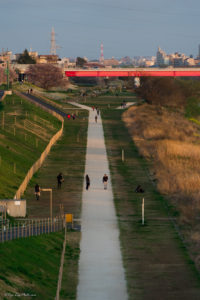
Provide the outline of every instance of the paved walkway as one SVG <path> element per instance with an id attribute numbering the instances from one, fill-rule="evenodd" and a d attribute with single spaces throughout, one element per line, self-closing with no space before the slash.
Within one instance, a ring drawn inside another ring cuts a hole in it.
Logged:
<path id="1" fill-rule="evenodd" d="M 89 119 L 88 136 L 86 160 L 85 173 L 89 175 L 91 182 L 90 189 L 87 191 L 84 184 L 82 203 L 82 237 L 80 246 L 81 250 L 79 265 L 79 271 L 78 300 L 127 300 L 127 296 L 126 285 L 121 255 L 119 239 L 119 233 L 113 200 L 112 187 L 111 188 L 110 176 L 101 119 L 99 116 L 96 124 L 95 119 L 96 112 L 85 106 L 79 106 L 89 110 Z M 109 179 L 108 189 L 104 191 L 102 178 L 105 173 L 108 175 Z"/>

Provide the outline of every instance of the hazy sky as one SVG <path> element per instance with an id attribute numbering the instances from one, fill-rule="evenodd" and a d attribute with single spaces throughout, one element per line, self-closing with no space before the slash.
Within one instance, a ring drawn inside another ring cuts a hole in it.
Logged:
<path id="1" fill-rule="evenodd" d="M 56 43 L 62 47 L 56 52 L 62 57 L 69 57 L 86 56 L 91 59 L 100 57 L 100 45 L 102 41 L 104 45 L 104 57 L 109 58 L 113 56 L 119 58 L 127 55 L 132 57 L 138 55 L 144 56 L 156 54 L 157 48 L 159 46 L 168 53 L 176 52 L 197 55 L 200 42 L 200 0 L 85 0 L 0 0 L 0 51 L 7 48 L 15 53 L 23 52 L 25 48 L 37 51 L 41 54 L 50 54 L 50 43 L 52 26 L 56 33 Z"/>

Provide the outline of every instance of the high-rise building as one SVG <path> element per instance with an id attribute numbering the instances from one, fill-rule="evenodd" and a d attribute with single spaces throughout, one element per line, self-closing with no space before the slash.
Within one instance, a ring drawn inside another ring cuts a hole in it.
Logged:
<path id="1" fill-rule="evenodd" d="M 159 46 L 156 56 L 156 63 L 158 66 L 169 65 L 169 57 Z"/>

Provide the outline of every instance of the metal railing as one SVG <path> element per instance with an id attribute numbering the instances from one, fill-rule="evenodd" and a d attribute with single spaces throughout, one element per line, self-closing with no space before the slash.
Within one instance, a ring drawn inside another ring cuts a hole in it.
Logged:
<path id="1" fill-rule="evenodd" d="M 11 223 L 9 220 L 5 220 L 1 221 L 0 226 L 0 242 L 4 242 L 9 241 L 16 239 L 23 238 L 27 238 L 31 236 L 37 236 L 43 234 L 48 234 L 52 232 L 54 232 L 61 231 L 65 226 L 65 221 L 63 217 L 59 216 L 59 217 L 40 219 L 35 219 L 23 220 L 15 221 L 15 223 Z"/>

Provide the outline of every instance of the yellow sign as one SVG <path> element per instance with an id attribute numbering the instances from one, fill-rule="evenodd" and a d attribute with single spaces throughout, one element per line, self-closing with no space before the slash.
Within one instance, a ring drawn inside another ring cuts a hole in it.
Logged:
<path id="1" fill-rule="evenodd" d="M 65 214 L 66 223 L 73 223 L 73 214 Z"/>

